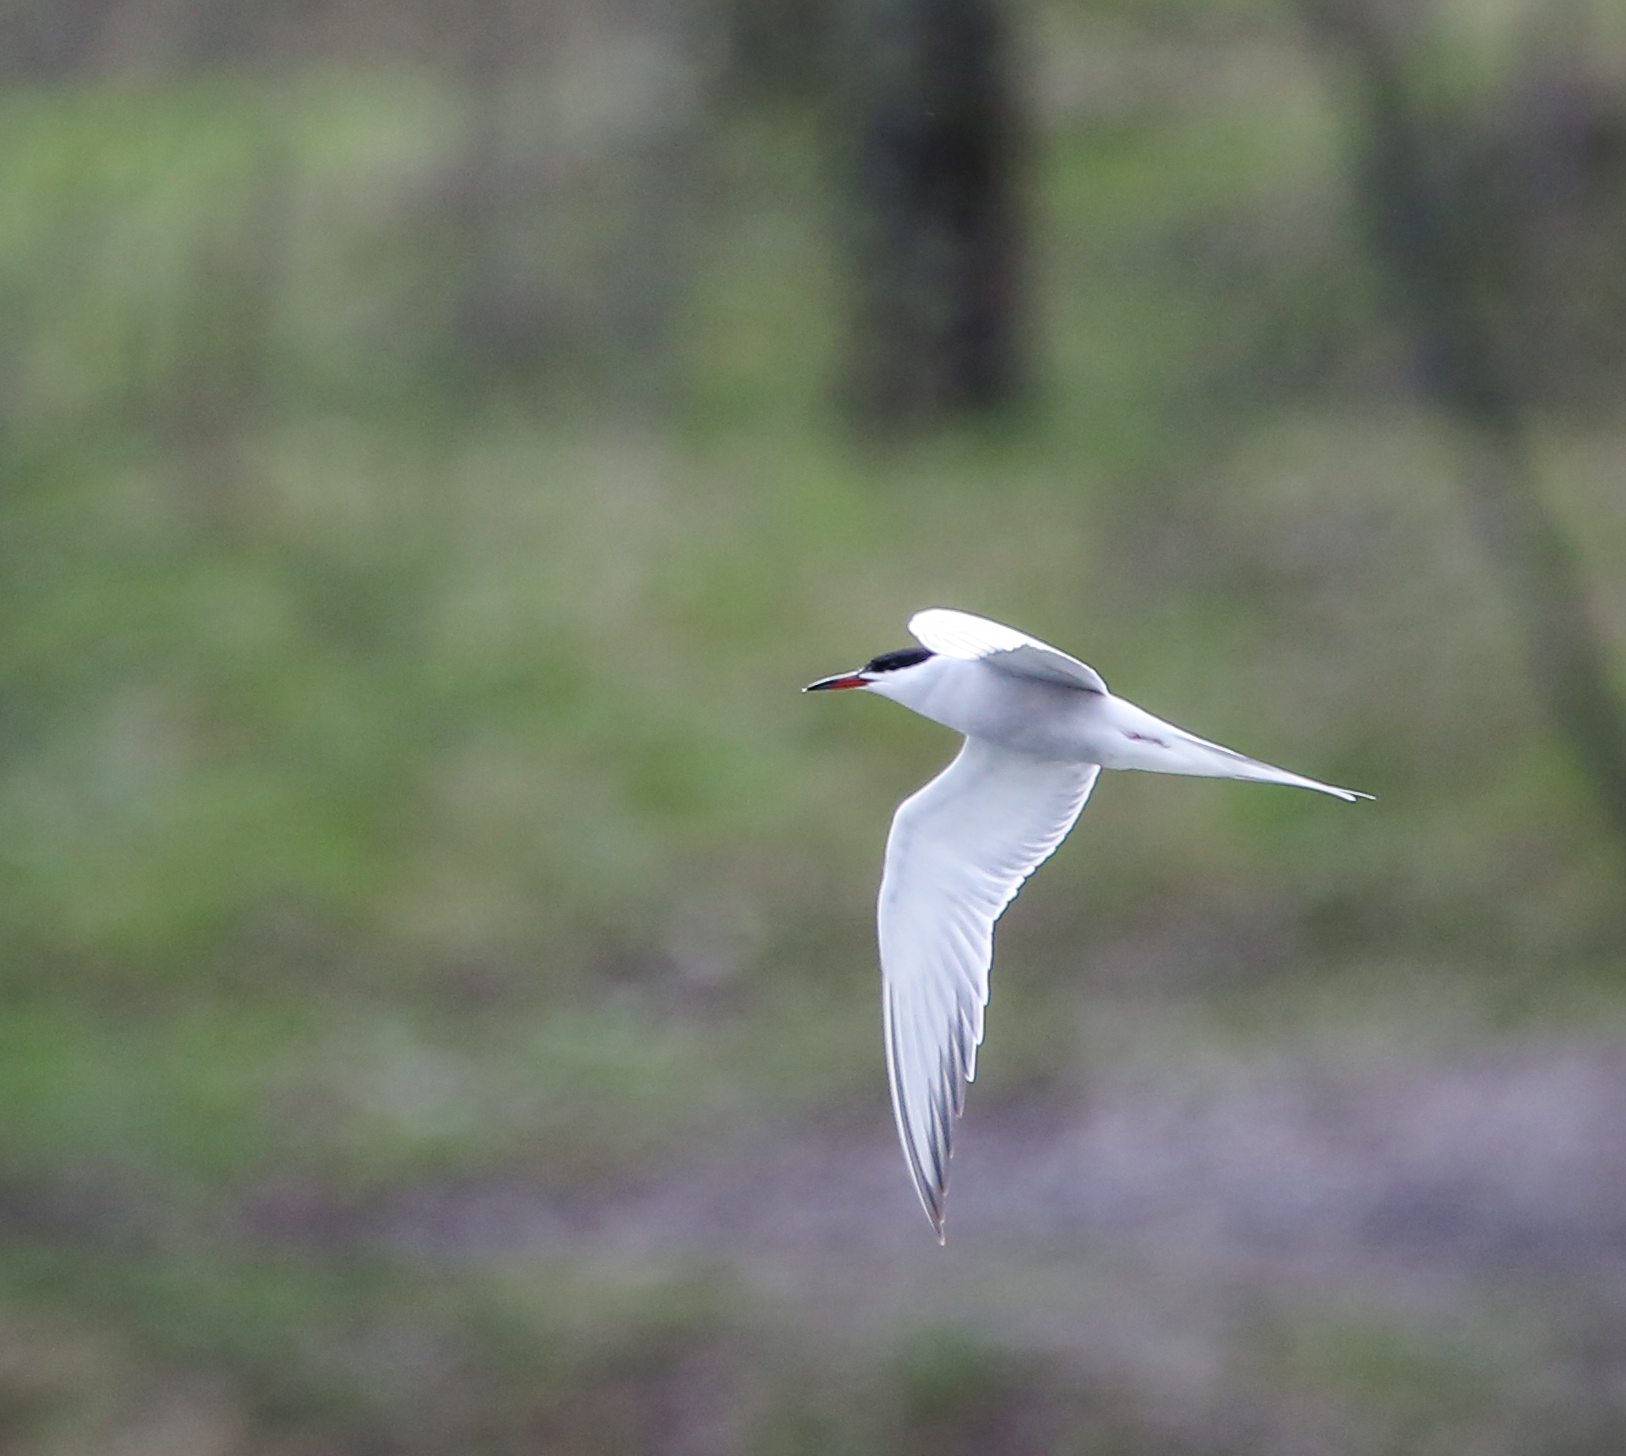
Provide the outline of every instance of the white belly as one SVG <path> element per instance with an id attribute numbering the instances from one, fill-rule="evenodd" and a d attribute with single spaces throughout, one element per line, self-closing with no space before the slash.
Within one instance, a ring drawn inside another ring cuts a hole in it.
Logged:
<path id="1" fill-rule="evenodd" d="M 1165 772 L 1206 774 L 1234 772 L 1232 764 L 1217 765 L 1205 753 L 1192 756 L 1192 736 L 1121 698 L 1000 672 L 981 663 L 957 662 L 911 704 L 916 711 L 962 733 L 1002 747 L 1052 761 L 1091 763 L 1114 769 L 1146 769 Z M 1241 757 L 1217 750 L 1232 759 Z"/>
<path id="2" fill-rule="evenodd" d="M 962 662 L 911 705 L 921 714 L 964 734 L 1043 759 L 1070 762 L 1105 762 L 1097 755 L 1108 748 L 1109 732 L 1099 710 L 1108 700 L 1101 695 L 1032 678 L 1019 677 L 996 671 L 980 663 Z"/>

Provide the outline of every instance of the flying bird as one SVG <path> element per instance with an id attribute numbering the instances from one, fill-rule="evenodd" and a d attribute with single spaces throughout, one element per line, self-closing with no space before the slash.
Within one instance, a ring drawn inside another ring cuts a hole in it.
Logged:
<path id="1" fill-rule="evenodd" d="M 959 611 L 936 608 L 914 614 L 907 626 L 921 646 L 883 653 L 858 670 L 818 680 L 803 690 L 867 689 L 965 735 L 960 752 L 945 770 L 898 806 L 888 834 L 877 911 L 886 1052 L 893 1108 L 908 1172 L 940 1244 L 944 1241 L 944 1207 L 954 1122 L 961 1114 L 983 1032 L 995 923 L 1028 876 L 1055 850 L 1075 823 L 1103 767 L 1278 783 L 1312 789 L 1349 801 L 1372 797 L 1276 768 L 1195 736 L 1112 694 L 1095 669 L 1055 648 L 1002 624 Z"/>

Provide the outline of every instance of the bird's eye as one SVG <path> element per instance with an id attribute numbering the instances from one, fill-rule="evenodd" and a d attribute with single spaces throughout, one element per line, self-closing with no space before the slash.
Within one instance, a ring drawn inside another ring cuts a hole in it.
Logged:
<path id="1" fill-rule="evenodd" d="M 915 665 L 926 660 L 934 655 L 930 650 L 919 647 L 912 647 L 885 653 L 873 658 L 862 671 L 873 673 L 884 673 Z"/>

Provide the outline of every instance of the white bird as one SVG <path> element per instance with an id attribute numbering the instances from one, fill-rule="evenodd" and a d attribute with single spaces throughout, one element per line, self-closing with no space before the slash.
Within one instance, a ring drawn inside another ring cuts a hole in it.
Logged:
<path id="1" fill-rule="evenodd" d="M 919 611 L 907 624 L 922 646 L 881 654 L 856 671 L 815 681 L 803 691 L 865 688 L 966 735 L 959 754 L 944 771 L 897 807 L 887 841 L 877 910 L 886 1051 L 893 1107 L 908 1171 L 940 1244 L 944 1241 L 944 1210 L 953 1123 L 961 1114 L 983 1032 L 994 924 L 1026 879 L 1063 841 L 1083 807 L 1102 767 L 1249 780 L 1309 788 L 1350 801 L 1373 796 L 1328 785 L 1266 764 L 1190 734 L 1111 693 L 1096 670 L 1049 645 L 1001 624 L 953 609 Z"/>

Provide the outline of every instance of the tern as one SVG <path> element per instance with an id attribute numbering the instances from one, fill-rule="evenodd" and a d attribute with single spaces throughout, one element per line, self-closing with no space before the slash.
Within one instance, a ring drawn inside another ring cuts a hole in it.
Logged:
<path id="1" fill-rule="evenodd" d="M 943 772 L 898 805 L 887 840 L 877 910 L 885 1043 L 893 1109 L 909 1175 L 940 1244 L 945 1241 L 944 1214 L 953 1124 L 960 1117 L 983 1035 L 995 923 L 1031 873 L 1055 851 L 1076 821 L 1103 767 L 1293 785 L 1351 801 L 1373 797 L 1294 774 L 1195 736 L 1112 694 L 1100 674 L 1080 660 L 1012 628 L 960 611 L 933 607 L 913 615 L 907 626 L 921 646 L 882 653 L 857 670 L 812 682 L 804 691 L 867 689 L 965 735 L 960 752 Z"/>

